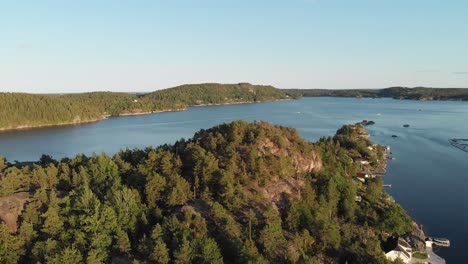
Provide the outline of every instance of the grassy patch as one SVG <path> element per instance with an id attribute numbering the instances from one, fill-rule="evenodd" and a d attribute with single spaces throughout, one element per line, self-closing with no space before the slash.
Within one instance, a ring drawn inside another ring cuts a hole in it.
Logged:
<path id="1" fill-rule="evenodd" d="M 427 259 L 428 257 L 427 253 L 416 252 L 411 255 L 415 258 L 420 259 Z"/>

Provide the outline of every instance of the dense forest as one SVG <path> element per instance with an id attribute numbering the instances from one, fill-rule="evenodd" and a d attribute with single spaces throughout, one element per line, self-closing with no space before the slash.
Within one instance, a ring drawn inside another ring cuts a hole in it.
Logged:
<path id="1" fill-rule="evenodd" d="M 46 124 L 57 124 L 77 122 L 97 120 L 102 118 L 102 113 L 99 113 L 96 108 L 90 105 L 72 101 L 59 96 L 42 95 L 19 93 L 0 93 L 0 129 L 5 128 L 18 128 L 32 126 L 38 126 Z"/>
<path id="2" fill-rule="evenodd" d="M 399 87 L 390 87 L 392 88 L 378 89 L 342 89 L 338 90 L 322 89 L 283 89 L 283 91 L 291 96 L 318 97 L 322 97 L 326 96 L 331 97 L 356 97 L 385 98 L 385 97 L 397 99 L 420 100 L 449 100 L 468 101 L 468 88 L 435 88 L 417 87 L 413 88 Z"/>
<path id="3" fill-rule="evenodd" d="M 403 234 L 412 229 L 412 222 L 407 213 L 383 191 L 381 177 L 360 181 L 355 177 L 363 170 L 378 169 L 385 165 L 384 148 L 369 141 L 365 129 L 359 125 L 343 126 L 334 137 L 325 137 L 314 143 L 303 140 L 295 129 L 271 125 L 267 123 L 238 121 L 198 132 L 189 140 L 182 139 L 170 145 L 122 151 L 112 157 L 103 154 L 90 156 L 81 155 L 57 161 L 44 154 L 37 163 L 11 163 L 0 157 L 0 230 L 0 263 L 268 263 L 387 263 L 380 244 L 389 237 Z M 369 160 L 368 166 L 360 163 L 362 159 Z"/>
<path id="4" fill-rule="evenodd" d="M 77 94 L 45 95 L 18 93 L 0 93 L 0 130 L 41 126 L 80 123 L 100 120 L 109 116 L 149 113 L 153 112 L 182 110 L 189 106 L 269 101 L 288 98 L 284 92 L 271 86 L 252 85 L 247 83 L 231 84 L 209 84 L 185 85 L 145 94 L 136 94 L 109 92 L 96 92 Z"/>

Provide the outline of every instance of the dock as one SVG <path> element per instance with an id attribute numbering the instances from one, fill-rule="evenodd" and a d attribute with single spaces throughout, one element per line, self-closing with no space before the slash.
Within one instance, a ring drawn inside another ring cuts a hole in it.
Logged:
<path id="1" fill-rule="evenodd" d="M 446 260 L 436 254 L 435 253 L 433 246 L 442 247 L 450 247 L 450 241 L 446 238 L 439 238 L 427 237 L 426 242 L 426 253 L 428 254 L 429 258 L 429 263 L 440 264 L 446 264 Z"/>
<path id="2" fill-rule="evenodd" d="M 450 247 L 450 240 L 446 238 L 437 238 L 429 237 L 428 236 L 427 241 L 432 242 L 432 245 L 442 247 Z"/>
<path id="3" fill-rule="evenodd" d="M 467 153 L 468 153 L 468 139 L 450 139 L 449 142 L 451 145 Z"/>
<path id="4" fill-rule="evenodd" d="M 393 186 L 390 184 L 383 184 L 383 187 L 387 187 L 391 188 Z"/>

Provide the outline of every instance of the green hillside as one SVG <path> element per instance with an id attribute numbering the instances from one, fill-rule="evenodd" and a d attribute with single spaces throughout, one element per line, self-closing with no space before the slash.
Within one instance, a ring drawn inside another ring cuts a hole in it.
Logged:
<path id="1" fill-rule="evenodd" d="M 251 102 L 268 101 L 287 98 L 283 92 L 271 86 L 252 85 L 247 83 L 233 84 L 221 84 L 208 83 L 204 84 L 196 84 L 184 85 L 147 94 L 143 96 L 144 99 L 156 102 L 165 102 L 175 104 L 177 103 L 189 106 L 195 105 L 212 104 L 235 103 L 240 102 Z"/>
<path id="2" fill-rule="evenodd" d="M 263 86 L 242 83 L 238 84 L 207 84 L 187 85 L 161 90 L 146 94 L 136 94 L 109 92 L 96 92 L 76 94 L 52 95 L 45 95 L 18 93 L 0 93 L 0 130 L 7 129 L 76 123 L 99 120 L 109 116 L 115 116 L 148 113 L 162 111 L 182 110 L 189 106 L 212 104 L 227 104 L 245 102 L 256 102 L 277 100 L 286 98 L 285 93 L 271 86 Z"/>
<path id="3" fill-rule="evenodd" d="M 367 140 L 365 129 L 357 125 L 345 126 L 333 137 L 323 138 L 314 144 L 302 139 L 295 129 L 275 126 L 263 122 L 249 123 L 238 121 L 197 132 L 192 139 L 179 141 L 174 144 L 140 150 L 125 150 L 112 157 L 103 154 L 90 157 L 81 155 L 56 161 L 45 155 L 37 164 L 9 164 L 0 158 L 0 204 L 8 204 L 8 208 L 0 206 L 0 259 L 0 263 L 242 263 L 379 263 L 388 263 L 380 246 L 382 241 L 391 236 L 405 233 L 411 229 L 411 220 L 402 208 L 390 199 L 382 190 L 382 180 L 378 178 L 361 183 L 355 179 L 362 166 L 357 161 L 364 157 L 371 159 L 370 170 L 383 165 L 383 148 Z"/>
<path id="4" fill-rule="evenodd" d="M 0 128 L 16 128 L 24 126 L 38 126 L 46 124 L 57 124 L 88 121 L 102 118 L 102 114 L 94 105 L 82 102 L 70 100 L 59 96 L 49 95 L 43 95 L 19 93 L 0 93 Z"/>

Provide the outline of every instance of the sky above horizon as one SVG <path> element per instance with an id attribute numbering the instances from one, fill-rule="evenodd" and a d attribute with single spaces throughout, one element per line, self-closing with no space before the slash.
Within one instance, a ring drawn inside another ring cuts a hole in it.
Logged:
<path id="1" fill-rule="evenodd" d="M 249 82 L 256 84 L 268 84 L 281 88 L 382 88 L 392 86 L 468 87 L 468 1 L 464 0 L 220 0 L 79 0 L 40 0 L 18 1 L 0 0 L 0 92 L 13 91 L 39 93 L 106 91 L 144 92 L 190 83 L 216 82 L 223 83 Z"/>

